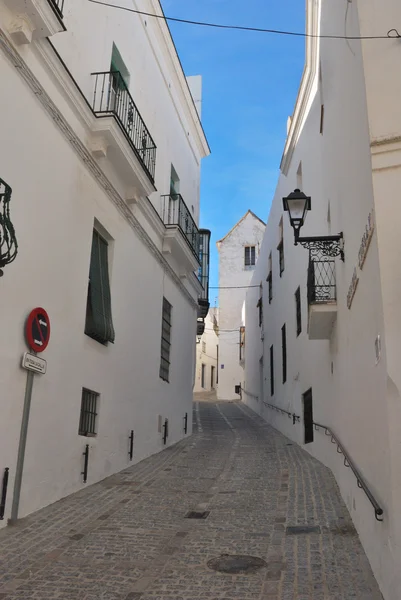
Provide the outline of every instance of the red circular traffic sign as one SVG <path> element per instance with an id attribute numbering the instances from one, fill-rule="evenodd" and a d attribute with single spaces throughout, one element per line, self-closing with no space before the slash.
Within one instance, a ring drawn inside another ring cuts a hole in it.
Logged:
<path id="1" fill-rule="evenodd" d="M 47 312 L 42 308 L 35 308 L 30 313 L 27 320 L 25 329 L 27 344 L 34 352 L 43 352 L 46 348 L 49 342 L 50 336 L 50 321 Z"/>

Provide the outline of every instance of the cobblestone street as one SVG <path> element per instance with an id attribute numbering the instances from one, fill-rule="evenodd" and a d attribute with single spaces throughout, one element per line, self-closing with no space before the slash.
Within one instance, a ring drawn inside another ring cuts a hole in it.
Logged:
<path id="1" fill-rule="evenodd" d="M 381 597 L 356 533 L 331 473 L 323 466 L 240 404 L 201 401 L 194 404 L 194 435 L 161 453 L 55 504 L 0 532 L 0 600 L 221 600 L 295 600 L 352 599 L 377 600 Z M 212 570 L 206 563 L 225 554 L 259 556 L 267 565 L 248 573 L 228 574 Z M 308 524 L 316 527 L 307 533 L 291 532 L 287 527 Z M 205 518 L 186 518 L 189 511 L 206 513 Z"/>

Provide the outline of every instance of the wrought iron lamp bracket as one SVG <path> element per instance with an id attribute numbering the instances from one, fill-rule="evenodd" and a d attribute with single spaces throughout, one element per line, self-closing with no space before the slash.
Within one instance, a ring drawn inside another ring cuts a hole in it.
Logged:
<path id="1" fill-rule="evenodd" d="M 344 263 L 345 258 L 344 253 L 344 242 L 343 233 L 336 234 L 338 235 L 307 237 L 300 237 L 299 235 L 295 235 L 295 245 L 300 244 L 305 248 L 309 250 L 312 256 L 317 255 L 323 255 L 329 257 L 335 257 L 339 256 Z"/>
<path id="2" fill-rule="evenodd" d="M 3 274 L 2 268 L 13 261 L 17 257 L 18 246 L 16 237 L 14 227 L 11 221 L 9 204 L 11 199 L 11 195 L 12 191 L 10 186 L 0 179 L 0 278 Z"/>

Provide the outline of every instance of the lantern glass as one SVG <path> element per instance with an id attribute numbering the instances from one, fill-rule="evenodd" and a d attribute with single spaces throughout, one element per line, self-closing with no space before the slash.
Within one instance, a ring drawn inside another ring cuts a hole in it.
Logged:
<path id="1" fill-rule="evenodd" d="M 310 208 L 310 197 L 308 197 L 298 189 L 296 190 L 283 199 L 283 209 L 289 213 L 290 223 L 296 233 L 299 233 L 300 228 L 303 226 L 306 218 L 307 212 Z"/>

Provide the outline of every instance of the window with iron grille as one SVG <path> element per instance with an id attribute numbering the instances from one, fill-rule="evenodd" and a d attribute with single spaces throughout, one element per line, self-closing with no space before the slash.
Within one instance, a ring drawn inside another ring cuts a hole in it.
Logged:
<path id="1" fill-rule="evenodd" d="M 262 293 L 263 295 L 263 290 L 261 286 L 260 292 L 260 296 L 257 306 L 259 313 L 259 327 L 262 327 L 263 323 L 263 298 Z"/>
<path id="2" fill-rule="evenodd" d="M 206 343 L 204 340 L 202 343 L 202 352 L 205 353 L 206 353 Z"/>
<path id="3" fill-rule="evenodd" d="M 272 269 L 272 255 L 270 252 L 268 263 L 268 269 L 269 267 L 268 275 L 266 279 L 268 283 L 268 289 L 269 305 L 272 301 L 273 296 Z"/>
<path id="4" fill-rule="evenodd" d="M 115 335 L 112 318 L 111 301 L 111 296 L 108 265 L 108 242 L 101 236 L 97 230 L 93 231 L 88 290 L 85 329 L 85 334 L 102 344 L 106 344 L 115 340 Z"/>
<path id="5" fill-rule="evenodd" d="M 282 334 L 282 379 L 283 385 L 286 381 L 287 377 L 287 358 L 286 337 L 286 325 L 284 324 L 281 330 Z"/>
<path id="6" fill-rule="evenodd" d="M 273 344 L 270 348 L 270 388 L 271 396 L 275 395 L 274 394 L 274 357 Z"/>
<path id="7" fill-rule="evenodd" d="M 245 326 L 241 326 L 240 329 L 240 333 L 239 352 L 239 358 L 240 362 L 244 360 L 245 358 Z"/>
<path id="8" fill-rule="evenodd" d="M 172 305 L 164 297 L 163 299 L 162 325 L 161 342 L 161 351 L 160 376 L 164 381 L 169 382 L 170 362 L 171 333 L 171 319 Z"/>
<path id="9" fill-rule="evenodd" d="M 302 331 L 302 325 L 301 304 L 301 300 L 300 287 L 298 287 L 295 293 L 296 311 L 296 318 L 297 336 L 299 336 Z"/>
<path id="10" fill-rule="evenodd" d="M 99 394 L 86 388 L 82 388 L 82 395 L 80 416 L 79 429 L 79 435 L 88 436 L 93 436 L 97 434 L 97 420 L 98 412 Z"/>
<path id="11" fill-rule="evenodd" d="M 245 246 L 244 249 L 244 261 L 245 267 L 255 266 L 256 262 L 256 247 L 254 246 Z"/>
<path id="12" fill-rule="evenodd" d="M 279 253 L 279 267 L 280 277 L 281 277 L 285 267 L 284 258 L 284 244 L 282 239 L 281 242 L 279 244 L 277 249 Z"/>

